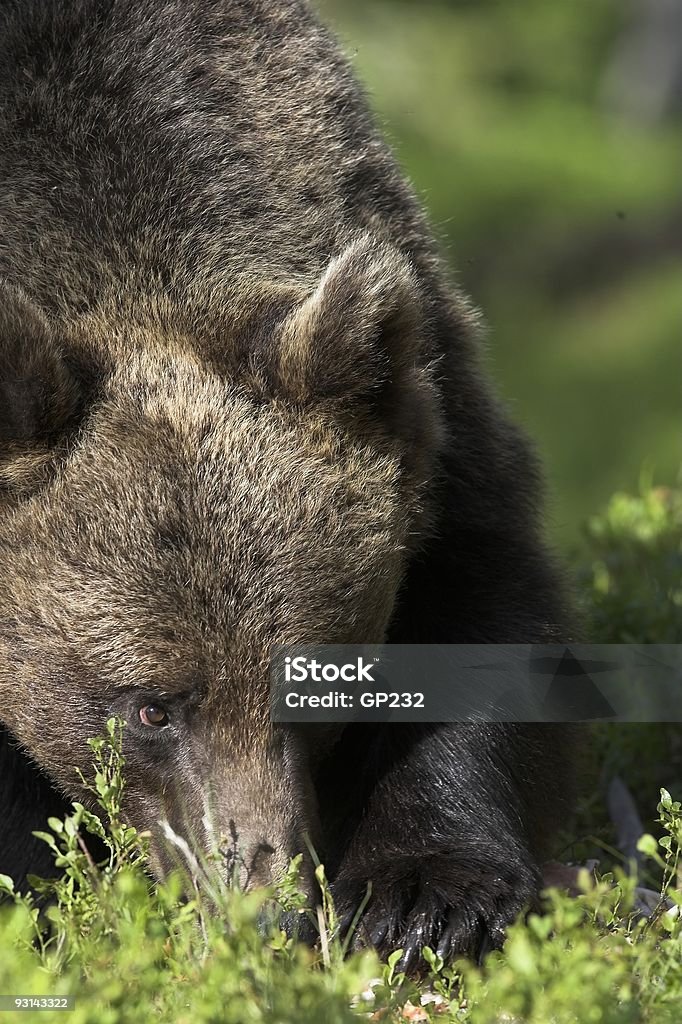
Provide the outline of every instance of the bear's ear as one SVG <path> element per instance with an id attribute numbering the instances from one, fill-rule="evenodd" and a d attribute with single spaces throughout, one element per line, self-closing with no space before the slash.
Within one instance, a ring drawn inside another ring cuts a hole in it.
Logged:
<path id="1" fill-rule="evenodd" d="M 32 303 L 18 290 L 0 283 L 0 445 L 47 439 L 59 431 L 74 416 L 79 404 L 79 394 L 76 381 L 66 365 L 48 324 Z"/>
<path id="2" fill-rule="evenodd" d="M 393 247 L 366 234 L 351 244 L 329 264 L 314 291 L 294 308 L 283 323 L 277 348 L 277 378 L 280 388 L 294 401 L 305 403 L 321 399 L 369 395 L 389 385 L 400 382 L 414 367 L 420 339 L 420 303 L 418 286 L 408 260 Z"/>

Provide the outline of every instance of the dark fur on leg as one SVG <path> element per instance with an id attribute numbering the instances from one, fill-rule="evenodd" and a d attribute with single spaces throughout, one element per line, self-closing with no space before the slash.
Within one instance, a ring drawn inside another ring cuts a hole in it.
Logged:
<path id="1" fill-rule="evenodd" d="M 374 945 L 384 954 L 397 947 L 404 948 L 402 967 L 415 969 L 426 944 L 448 958 L 460 955 L 481 956 L 486 949 L 501 946 L 506 928 L 522 911 L 537 907 L 540 878 L 539 864 L 546 855 L 558 826 L 564 822 L 571 801 L 573 732 L 565 725 L 420 725 L 352 726 L 320 775 L 322 808 L 328 808 L 327 829 L 338 838 L 330 865 L 339 916 L 349 924 L 371 881 L 373 892 L 353 942 Z M 506 504 L 488 506 L 489 519 L 500 509 L 500 523 L 478 531 L 453 529 L 447 519 L 426 554 L 413 560 L 388 640 L 397 643 L 549 642 L 567 638 L 563 624 L 567 619 L 562 582 L 520 506 L 517 489 L 511 480 Z"/>
<path id="2" fill-rule="evenodd" d="M 3 781 L 0 791 L 0 820 L 2 824 L 2 841 L 0 845 L 0 872 L 12 878 L 18 891 L 26 891 L 28 873 L 47 878 L 55 875 L 54 858 L 47 844 L 31 834 L 36 830 L 47 830 L 47 819 L 51 816 L 62 818 L 68 813 L 70 805 L 57 791 L 46 776 L 17 745 L 10 733 L 0 723 L 0 777 Z"/>

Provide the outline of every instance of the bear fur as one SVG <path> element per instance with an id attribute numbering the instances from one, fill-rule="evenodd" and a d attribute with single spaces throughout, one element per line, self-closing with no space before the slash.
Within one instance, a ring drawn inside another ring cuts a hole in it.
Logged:
<path id="1" fill-rule="evenodd" d="M 385 950 L 402 945 L 408 965 L 424 943 L 449 956 L 500 943 L 506 924 L 538 894 L 538 861 L 562 813 L 568 762 L 561 730 L 542 726 L 352 725 L 335 737 L 269 723 L 268 660 L 273 643 L 366 643 L 549 642 L 567 638 L 567 616 L 560 575 L 541 538 L 538 466 L 529 445 L 498 404 L 480 367 L 479 320 L 444 268 L 423 212 L 377 128 L 346 60 L 305 2 L 286 0 L 8 0 L 0 10 L 0 547 L 0 869 L 21 879 L 47 865 L 30 831 L 76 798 L 91 803 L 78 775 L 92 770 L 88 740 L 116 713 L 125 719 L 128 820 L 154 832 L 152 867 L 160 875 L 171 862 L 157 822 L 207 847 L 217 836 L 236 834 L 250 885 L 269 881 L 310 838 L 326 862 L 340 916 L 353 915 L 371 879 L 374 889 L 355 939 Z M 143 724 L 140 710 L 153 704 L 168 716 L 161 729 Z"/>

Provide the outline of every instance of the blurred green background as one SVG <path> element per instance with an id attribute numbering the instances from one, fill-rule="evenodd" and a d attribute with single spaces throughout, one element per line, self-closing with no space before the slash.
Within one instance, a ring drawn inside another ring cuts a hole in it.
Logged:
<path id="1" fill-rule="evenodd" d="M 583 522 L 617 490 L 637 490 L 642 472 L 655 483 L 675 484 L 682 459 L 682 9 L 661 0 L 444 0 L 321 0 L 322 13 L 346 45 L 388 136 L 427 207 L 436 232 L 462 283 L 484 312 L 489 326 L 489 361 L 500 390 L 541 448 L 549 483 L 549 521 L 554 540 L 566 549 L 574 546 Z"/>

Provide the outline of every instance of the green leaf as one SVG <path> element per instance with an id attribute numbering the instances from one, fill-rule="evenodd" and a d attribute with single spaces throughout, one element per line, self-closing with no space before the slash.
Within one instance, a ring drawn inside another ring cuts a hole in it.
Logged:
<path id="1" fill-rule="evenodd" d="M 55 840 L 53 836 L 49 833 L 41 831 L 33 831 L 32 834 L 36 837 L 46 842 L 53 851 L 58 852 L 58 848 Z"/>
<path id="2" fill-rule="evenodd" d="M 13 879 L 9 876 L 4 874 L 0 874 L 0 891 L 13 895 L 15 891 L 14 883 Z"/>
<path id="3" fill-rule="evenodd" d="M 656 857 L 658 853 L 658 845 L 654 837 L 649 834 L 643 834 L 637 842 L 637 850 L 649 857 Z"/>

